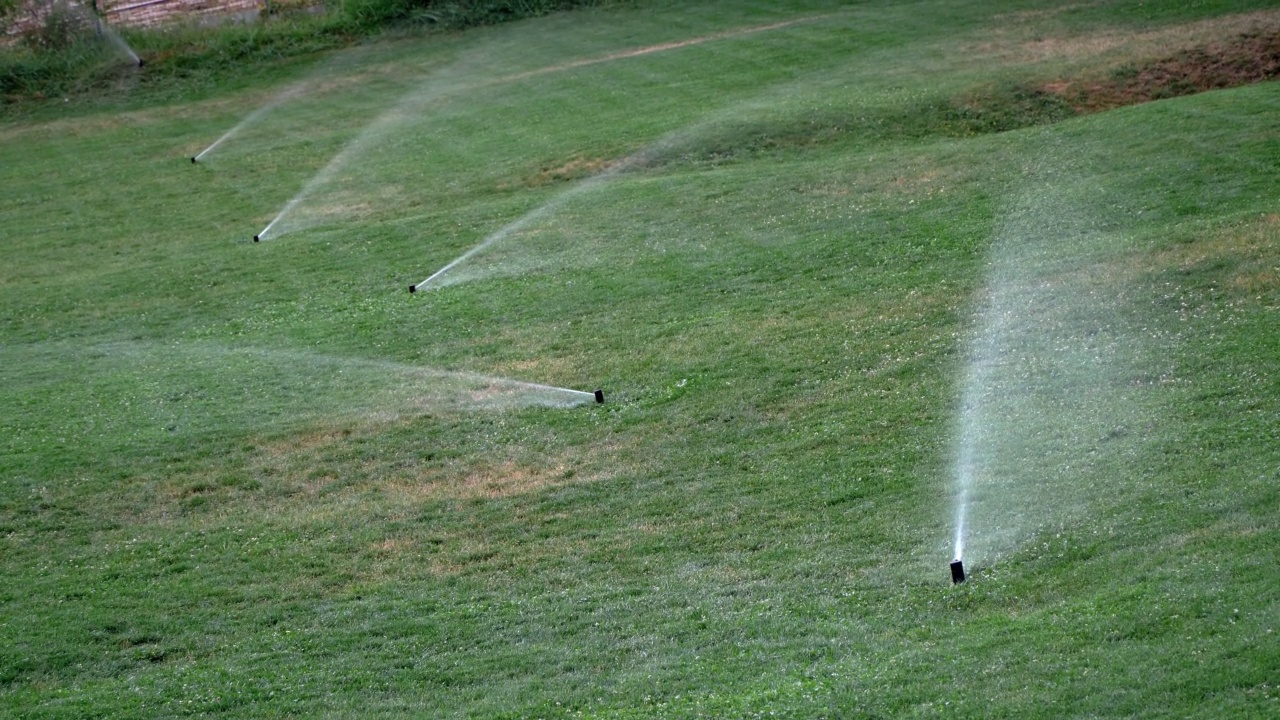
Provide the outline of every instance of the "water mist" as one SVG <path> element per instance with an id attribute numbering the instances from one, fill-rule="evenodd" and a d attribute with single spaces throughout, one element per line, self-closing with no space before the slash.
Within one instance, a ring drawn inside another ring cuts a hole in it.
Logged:
<path id="1" fill-rule="evenodd" d="M 1130 453 L 1141 439 L 1126 430 L 1142 422 L 1146 401 L 1133 381 L 1143 346 L 1135 316 L 1126 305 L 1127 284 L 1123 273 L 1107 257 L 1124 246 L 1095 212 L 1106 189 L 1089 178 L 1043 161 L 1033 169 L 997 224 L 987 268 L 987 281 L 967 349 L 967 363 L 954 431 L 953 473 L 955 494 L 952 560 L 989 563 L 1017 548 L 1032 535 L 1081 519 L 1113 479 L 1104 468 Z M 953 582 L 964 581 L 964 564 L 952 564 Z"/>

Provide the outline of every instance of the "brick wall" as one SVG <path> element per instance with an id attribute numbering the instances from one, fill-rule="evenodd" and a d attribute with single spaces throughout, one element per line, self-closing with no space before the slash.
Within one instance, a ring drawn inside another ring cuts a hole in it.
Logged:
<path id="1" fill-rule="evenodd" d="M 173 22 L 199 22 L 203 20 L 223 20 L 238 16 L 247 18 L 256 16 L 264 7 L 264 0 L 98 0 L 98 9 L 107 23 L 114 26 L 127 27 L 153 26 Z"/>
<path id="2" fill-rule="evenodd" d="M 97 0 L 98 13 L 107 25 L 117 27 L 146 27 L 178 22 L 219 22 L 237 18 L 256 19 L 268 0 Z M 7 25 L 0 34 L 0 42 L 15 42 L 19 36 L 42 25 L 50 10 L 57 4 L 85 17 L 93 17 L 88 5 L 93 1 L 57 0 L 28 0 L 6 21 Z"/>

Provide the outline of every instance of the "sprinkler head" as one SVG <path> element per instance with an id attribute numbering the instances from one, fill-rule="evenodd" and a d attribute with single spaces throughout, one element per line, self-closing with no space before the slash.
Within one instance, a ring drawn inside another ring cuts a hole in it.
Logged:
<path id="1" fill-rule="evenodd" d="M 196 164 L 197 162 L 197 160 L 195 156 L 192 156 L 190 159 L 192 164 Z"/>
<path id="2" fill-rule="evenodd" d="M 415 293 L 417 288 L 416 285 L 411 284 L 409 287 L 409 291 L 411 294 Z"/>
<path id="3" fill-rule="evenodd" d="M 594 397 L 597 403 L 602 404 L 604 403 L 604 394 L 602 389 L 596 389 L 594 392 Z"/>
<path id="4" fill-rule="evenodd" d="M 255 242 L 259 242 L 260 240 L 259 234 L 258 236 L 256 233 L 253 237 L 253 241 Z"/>
<path id="5" fill-rule="evenodd" d="M 962 560 L 956 559 L 950 563 L 951 576 L 953 584 L 959 584 L 965 582 L 965 573 Z"/>
<path id="6" fill-rule="evenodd" d="M 145 60 L 141 58 L 138 58 L 137 63 L 137 67 L 143 67 L 145 64 Z"/>

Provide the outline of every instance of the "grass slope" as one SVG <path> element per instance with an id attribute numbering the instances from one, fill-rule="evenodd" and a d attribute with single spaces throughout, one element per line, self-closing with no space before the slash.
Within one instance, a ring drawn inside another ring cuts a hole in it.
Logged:
<path id="1" fill-rule="evenodd" d="M 1010 107 L 1021 130 L 958 123 L 949 109 L 975 92 L 1145 59 L 1234 30 L 1250 4 L 923 3 L 857 5 L 797 1 L 574 13 L 427 42 L 399 41 L 326 61 L 307 79 L 222 93 L 195 102 L 0 126 L 0 227 L 7 259 L 0 271 L 0 609 L 0 699 L 12 716 L 469 716 L 492 717 L 1266 716 L 1276 713 L 1280 443 L 1278 377 L 1280 86 L 1270 83 L 1135 106 L 1042 126 L 1041 110 Z M 955 457 L 985 328 L 996 328 L 983 405 L 985 484 L 973 499 L 969 584 L 949 585 Z M 502 382 L 501 377 L 607 393 L 605 406 Z M 406 288 L 497 233 L 499 240 L 413 296 Z M 268 109 L 194 167 L 188 159 L 262 106 Z M 302 197 L 263 243 L 249 240 L 302 192 Z M 1130 35 L 1146 39 L 1126 56 L 1112 40 Z"/>

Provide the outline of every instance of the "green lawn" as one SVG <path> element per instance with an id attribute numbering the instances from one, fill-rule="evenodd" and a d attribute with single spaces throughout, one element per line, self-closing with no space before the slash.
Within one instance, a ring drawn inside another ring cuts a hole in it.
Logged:
<path id="1" fill-rule="evenodd" d="M 41 107 L 0 124 L 0 715 L 18 717 L 271 716 L 651 717 L 1268 717 L 1280 714 L 1280 134 L 1280 83 L 1264 83 L 1082 115 L 1026 90 L 1071 77 L 1107 77 L 1184 46 L 1227 39 L 1251 23 L 1280 23 L 1267 2 L 662 3 L 579 11 L 453 35 L 387 39 L 174 100 L 174 91 Z M 959 455 L 968 437 L 977 451 L 965 556 L 970 582 L 950 585 Z M 492 243 L 413 295 L 407 289 L 486 240 Z M 189 159 L 264 107 L 197 165 Z"/>

